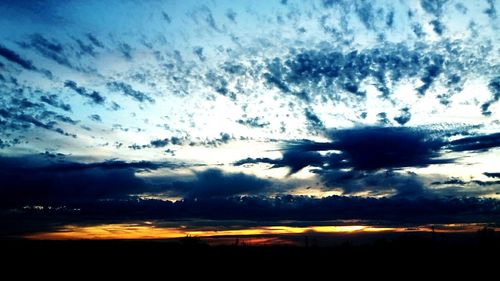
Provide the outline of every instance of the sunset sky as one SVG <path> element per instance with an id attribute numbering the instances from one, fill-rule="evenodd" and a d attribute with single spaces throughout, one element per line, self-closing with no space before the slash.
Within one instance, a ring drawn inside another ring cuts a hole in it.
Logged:
<path id="1" fill-rule="evenodd" d="M 311 1 L 293 0 L 253 1 L 237 0 L 180 1 L 2 0 L 0 10 L 0 236 L 48 239 L 87 238 L 169 238 L 187 235 L 201 236 L 277 234 L 319 232 L 399 231 L 412 226 L 428 230 L 435 224 L 451 231 L 500 224 L 500 0 Z"/>

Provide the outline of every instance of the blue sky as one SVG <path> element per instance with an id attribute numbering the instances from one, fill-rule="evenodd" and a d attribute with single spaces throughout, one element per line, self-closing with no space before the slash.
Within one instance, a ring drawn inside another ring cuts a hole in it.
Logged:
<path id="1" fill-rule="evenodd" d="M 1 207 L 5 221 L 13 219 L 6 213 L 15 210 L 59 208 L 78 213 L 73 219 L 61 221 L 61 213 L 53 216 L 61 224 L 87 222 L 88 213 L 97 212 L 100 222 L 155 219 L 179 219 L 178 211 L 162 204 L 187 204 L 192 200 L 207 200 L 206 205 L 193 205 L 191 219 L 220 200 L 236 209 L 232 218 L 209 213 L 207 219 L 233 219 L 264 220 L 245 212 L 244 200 L 255 200 L 268 207 L 268 220 L 380 219 L 367 215 L 369 208 L 356 200 L 367 198 L 392 210 L 405 199 L 425 209 L 424 199 L 439 202 L 435 216 L 438 221 L 497 221 L 500 178 L 498 166 L 500 139 L 500 63 L 498 1 L 449 1 L 443 0 L 397 1 L 72 1 L 1 1 L 0 8 L 0 161 L 4 168 Z M 101 203 L 117 201 L 123 209 L 142 202 L 138 208 L 152 209 L 147 204 L 158 202 L 160 210 L 116 218 L 102 209 Z M 334 199 L 346 197 L 361 211 L 352 217 L 340 214 L 329 217 L 316 205 L 335 205 Z M 289 202 L 291 210 L 306 210 L 307 216 L 280 215 L 277 201 L 288 197 L 309 202 L 309 208 Z M 421 222 L 422 213 L 410 213 L 394 219 L 399 222 Z M 452 201 L 469 216 L 450 216 Z"/>

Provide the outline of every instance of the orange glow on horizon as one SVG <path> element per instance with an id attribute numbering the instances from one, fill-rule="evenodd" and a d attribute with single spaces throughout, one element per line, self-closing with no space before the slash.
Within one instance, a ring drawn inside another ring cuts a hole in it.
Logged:
<path id="1" fill-rule="evenodd" d="M 108 224 L 92 226 L 78 226 L 68 225 L 57 231 L 31 234 L 24 237 L 28 239 L 55 240 L 76 240 L 87 239 L 92 240 L 129 239 L 160 239 L 181 238 L 186 236 L 201 237 L 244 236 L 285 235 L 316 233 L 326 234 L 343 233 L 347 234 L 352 233 L 395 232 L 433 232 L 432 227 L 427 226 L 412 228 L 390 227 L 380 227 L 360 225 L 332 226 L 309 226 L 305 227 L 285 226 L 269 226 L 235 229 L 218 229 L 220 230 L 201 228 L 192 230 L 180 227 L 157 227 L 153 224 L 149 222 L 142 224 Z M 459 225 L 449 224 L 439 226 L 433 230 L 437 232 L 473 232 L 483 227 L 479 224 L 461 224 Z M 493 228 L 498 232 L 499 228 Z M 256 244 L 260 244 L 255 240 Z"/>

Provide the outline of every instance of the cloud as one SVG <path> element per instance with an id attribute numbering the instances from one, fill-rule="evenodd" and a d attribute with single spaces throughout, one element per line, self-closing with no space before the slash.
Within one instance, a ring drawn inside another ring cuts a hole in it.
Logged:
<path id="1" fill-rule="evenodd" d="M 492 94 L 492 95 L 491 99 L 481 105 L 482 114 L 485 116 L 491 116 L 492 112 L 489 109 L 493 103 L 497 102 L 500 98 L 500 77 L 494 77 L 496 78 L 492 79 L 488 85 L 488 88 Z"/>
<path id="2" fill-rule="evenodd" d="M 488 172 L 484 172 L 486 173 L 482 173 L 486 176 L 492 178 L 500 178 L 500 173 L 494 172 L 496 173 Z"/>
<path id="3" fill-rule="evenodd" d="M 50 105 L 57 108 L 61 109 L 65 111 L 71 112 L 71 105 L 69 104 L 67 104 L 59 100 L 57 95 L 55 94 L 51 94 L 49 95 L 42 95 L 40 98 L 41 101 Z"/>
<path id="4" fill-rule="evenodd" d="M 236 20 L 237 14 L 234 10 L 230 9 L 228 9 L 225 14 L 226 16 L 231 22 L 236 23 Z"/>
<path id="5" fill-rule="evenodd" d="M 24 59 L 19 55 L 15 52 L 7 48 L 2 45 L 0 45 L 0 55 L 9 61 L 14 63 L 28 70 L 36 71 L 37 69 L 33 64 L 31 61 Z"/>
<path id="6" fill-rule="evenodd" d="M 321 132 L 325 130 L 325 127 L 323 123 L 315 113 L 309 109 L 306 109 L 305 112 L 306 121 L 309 129 L 313 132 Z"/>
<path id="7" fill-rule="evenodd" d="M 441 15 L 443 11 L 443 6 L 446 4 L 447 0 L 421 0 L 420 3 L 421 6 L 426 12 L 431 14 L 437 17 L 441 16 Z"/>
<path id="8" fill-rule="evenodd" d="M 154 103 L 155 101 L 154 99 L 148 96 L 144 93 L 140 91 L 134 89 L 129 85 L 123 82 L 112 81 L 105 84 L 110 91 L 116 92 L 120 92 L 127 96 L 131 97 L 137 101 L 142 102 L 146 102 Z"/>
<path id="9" fill-rule="evenodd" d="M 492 133 L 494 134 L 481 135 L 469 137 L 466 137 L 455 140 L 449 142 L 448 147 L 450 149 L 457 152 L 472 151 L 486 151 L 490 149 L 495 148 L 500 146 L 500 133 Z"/>
<path id="10" fill-rule="evenodd" d="M 82 164 L 66 162 L 60 163 L 50 162 L 40 157 L 1 158 L 0 161 L 5 168 L 0 173 L 0 177 L 5 184 L 0 190 L 2 208 L 14 204 L 24 205 L 37 204 L 63 204 L 78 201 L 92 201 L 102 198 L 121 198 L 134 191 L 140 191 L 143 182 L 134 176 L 134 170 L 120 163 L 114 169 L 115 163 Z"/>
<path id="11" fill-rule="evenodd" d="M 125 43 L 122 43 L 118 45 L 118 49 L 124 57 L 128 60 L 132 60 L 132 48 L 129 44 Z"/>
<path id="12" fill-rule="evenodd" d="M 427 131 L 403 127 L 355 127 L 355 128 L 330 131 L 331 142 L 320 143 L 306 140 L 302 141 L 289 142 L 284 148 L 283 158 L 275 160 L 264 158 L 240 160 L 234 164 L 238 165 L 261 162 L 271 164 L 275 167 L 289 166 L 294 173 L 307 166 L 322 167 L 326 169 L 338 169 L 349 168 L 361 171 L 373 171 L 381 169 L 388 169 L 408 167 L 423 167 L 433 164 L 452 162 L 451 160 L 437 159 L 440 155 L 440 150 L 445 143 L 438 138 L 431 136 Z M 331 151 L 323 156 L 318 153 L 320 151 Z"/>
<path id="13" fill-rule="evenodd" d="M 270 181 L 241 173 L 225 173 L 218 169 L 209 169 L 204 171 L 195 173 L 195 180 L 180 181 L 176 181 L 172 183 L 170 188 L 168 188 L 168 192 L 178 196 L 182 196 L 185 198 L 201 198 L 224 197 L 228 197 L 236 195 L 246 195 L 244 194 L 256 195 L 260 193 L 265 193 L 266 189 L 272 185 Z"/>
<path id="14" fill-rule="evenodd" d="M 40 108 L 39 104 L 28 103 L 23 105 L 21 101 L 20 107 L 16 108 L 0 109 L 0 117 L 3 117 L 0 129 L 4 131 L 10 130 L 15 131 L 25 130 L 31 128 L 33 126 L 55 132 L 59 134 L 76 138 L 76 135 L 67 132 L 57 126 L 57 120 L 75 125 L 77 122 L 68 117 L 49 111 L 40 110 L 35 110 L 31 113 L 25 112 L 26 106 Z"/>
<path id="15" fill-rule="evenodd" d="M 190 221 L 197 224 L 202 220 L 213 220 L 220 226 L 237 220 L 239 225 L 253 225 L 261 223 L 276 223 L 284 221 L 291 223 L 308 223 L 322 221 L 345 220 L 361 220 L 376 224 L 382 222 L 394 225 L 479 222 L 492 222 L 500 220 L 499 205 L 498 200 L 472 198 L 434 199 L 423 198 L 412 200 L 401 198 L 371 198 L 336 196 L 314 198 L 303 196 L 283 195 L 274 197 L 250 196 L 191 198 L 175 202 L 162 200 L 132 198 L 117 200 L 105 200 L 90 202 L 83 200 L 76 200 L 62 207 L 57 205 L 20 208 L 4 217 L 1 223 L 18 222 L 31 222 L 17 228 L 12 226 L 0 228 L 3 235 L 25 233 L 32 233 L 37 231 L 51 229 L 60 225 L 82 225 L 151 220 L 166 221 Z M 46 224 L 39 224 L 43 217 Z"/>
<path id="16" fill-rule="evenodd" d="M 70 54 L 62 43 L 58 42 L 54 39 L 50 40 L 46 38 L 42 35 L 38 33 L 30 35 L 28 42 L 21 42 L 20 46 L 24 48 L 30 48 L 36 50 L 40 54 L 45 57 L 52 60 L 61 65 L 74 69 L 79 70 L 83 70 L 78 66 L 74 65 L 70 60 Z"/>
<path id="17" fill-rule="evenodd" d="M 356 127 L 354 128 L 331 131 L 330 138 L 333 140 L 329 143 L 319 143 L 308 141 L 291 143 L 287 149 L 298 151 L 338 151 L 341 153 L 331 154 L 328 159 L 330 167 L 350 167 L 357 170 L 374 170 L 386 168 L 420 167 L 438 163 L 445 163 L 449 161 L 435 159 L 439 156 L 439 149 L 443 146 L 443 142 L 439 139 L 433 137 L 424 131 L 405 127 Z"/>
<path id="18" fill-rule="evenodd" d="M 330 189 L 340 188 L 345 195 L 363 193 L 367 196 L 382 196 L 394 198 L 406 198 L 410 199 L 425 198 L 435 198 L 440 196 L 425 186 L 421 180 L 416 174 L 408 173 L 396 173 L 390 170 L 386 171 L 367 172 L 361 171 L 347 171 L 322 169 L 317 169 L 313 171 L 320 176 L 328 191 Z"/>
<path id="19" fill-rule="evenodd" d="M 96 38 L 93 34 L 89 33 L 87 33 L 86 36 L 89 41 L 95 46 L 99 48 L 104 48 L 104 47 L 103 43 Z"/>
<path id="20" fill-rule="evenodd" d="M 100 105 L 104 104 L 105 100 L 105 98 L 95 91 L 90 91 L 83 87 L 77 85 L 77 83 L 71 80 L 67 80 L 64 82 L 64 86 L 73 90 L 74 91 L 78 94 L 91 100 L 95 104 L 100 104 Z"/>
<path id="21" fill-rule="evenodd" d="M 399 173 L 394 171 L 407 167 L 424 167 L 434 164 L 454 163 L 454 159 L 447 159 L 442 156 L 448 151 L 462 152 L 469 151 L 483 151 L 499 146 L 500 133 L 460 138 L 452 141 L 444 140 L 444 133 L 415 128 L 399 127 L 354 127 L 356 128 L 329 131 L 331 141 L 322 143 L 304 140 L 287 143 L 283 149 L 283 155 L 281 159 L 258 158 L 249 158 L 234 162 L 236 166 L 261 163 L 270 164 L 271 168 L 290 167 L 290 174 L 295 173 L 308 166 L 312 167 L 312 172 L 318 175 L 327 188 L 339 188 L 346 194 L 364 192 L 372 196 L 378 195 L 407 197 L 428 196 L 432 197 L 440 196 L 440 193 L 427 188 L 416 175 Z M 469 182 L 457 180 L 442 182 L 434 182 L 433 185 L 442 184 L 456 184 L 465 186 L 471 184 L 482 186 L 496 185 L 496 182 L 483 182 L 476 180 Z M 475 194 L 481 195 L 480 191 L 470 191 Z M 453 194 L 454 190 L 445 190 L 449 194 Z M 494 176 L 494 173 L 486 173 L 487 176 Z M 457 132 L 450 135 L 462 134 Z"/>
<path id="22" fill-rule="evenodd" d="M 304 168 L 308 166 L 318 166 L 323 164 L 323 158 L 319 152 L 287 150 L 289 151 L 283 151 L 283 155 L 281 159 L 259 158 L 248 158 L 237 161 L 232 165 L 239 166 L 250 164 L 259 164 L 257 163 L 271 164 L 273 168 L 288 167 L 290 170 L 290 174 L 296 173 Z"/>
<path id="23" fill-rule="evenodd" d="M 252 128 L 264 128 L 269 126 L 270 124 L 269 122 L 261 120 L 263 119 L 259 117 L 253 117 L 255 118 L 251 118 L 241 119 L 237 120 L 238 123 Z"/>
<path id="24" fill-rule="evenodd" d="M 310 221 L 344 219 L 381 220 L 398 223 L 418 222 L 423 223 L 474 221 L 494 221 L 500 218 L 498 200 L 433 196 L 430 189 L 424 189 L 416 175 L 387 172 L 354 171 L 350 173 L 324 174 L 336 185 L 343 182 L 345 195 L 366 191 L 373 195 L 383 195 L 396 189 L 395 196 L 377 199 L 372 197 L 338 196 L 315 198 L 304 196 L 283 195 L 268 197 L 275 190 L 273 181 L 241 173 L 231 173 L 216 169 L 196 171 L 191 175 L 182 174 L 164 177 L 142 177 L 137 174 L 165 168 L 175 169 L 183 165 L 166 162 L 129 162 L 114 160 L 87 163 L 75 162 L 68 156 L 48 157 L 44 155 L 9 157 L 0 157 L 0 179 L 3 183 L 0 187 L 0 210 L 3 216 L 2 221 L 32 221 L 42 216 L 52 225 L 67 224 L 86 224 L 90 219 L 101 223 L 134 220 L 165 220 L 194 219 L 229 220 L 279 221 L 284 220 Z M 174 202 L 166 200 L 140 199 L 143 194 L 148 196 L 165 195 L 183 197 L 180 201 Z M 4 234 L 10 231 L 33 231 L 28 224 L 26 228 L 2 227 Z M 287 156 L 284 162 L 295 163 L 296 170 L 300 168 L 302 160 Z M 308 159 L 305 163 L 315 162 Z"/>
<path id="25" fill-rule="evenodd" d="M 206 58 L 203 53 L 203 48 L 201 47 L 194 47 L 193 49 L 193 53 L 198 57 L 200 61 L 204 62 L 206 59 Z"/>
<path id="26" fill-rule="evenodd" d="M 394 92 L 394 85 L 406 78 L 420 77 L 422 85 L 416 85 L 415 90 L 418 94 L 423 95 L 429 90 L 435 81 L 440 80 L 446 73 L 461 73 L 463 69 L 463 62 L 457 61 L 458 57 L 467 57 L 467 53 L 459 54 L 455 57 L 442 54 L 442 49 L 446 49 L 453 42 L 449 42 L 438 45 L 420 45 L 412 48 L 406 45 L 398 45 L 386 44 L 382 47 L 358 50 L 346 53 L 334 50 L 335 48 L 326 48 L 310 50 L 291 51 L 288 55 L 267 60 L 262 76 L 265 83 L 268 87 L 275 87 L 285 94 L 291 94 L 309 102 L 314 96 L 319 95 L 337 102 L 347 102 L 352 99 L 357 102 L 367 96 L 362 82 L 368 79 L 380 93 L 381 98 L 390 99 Z M 332 88 L 341 89 L 343 94 L 329 94 Z M 449 91 L 452 94 L 460 90 L 450 87 Z M 362 14 L 369 10 L 361 9 Z M 367 25 L 371 27 L 371 22 L 367 21 Z M 447 99 L 443 95 L 442 100 Z"/>
<path id="27" fill-rule="evenodd" d="M 167 146 L 169 143 L 169 139 L 156 139 L 151 141 L 150 142 L 151 146 L 156 147 L 154 148 L 159 148 Z"/>
<path id="28" fill-rule="evenodd" d="M 162 11 L 162 17 L 169 25 L 171 22 L 172 21 L 170 16 L 166 12 Z"/>
<path id="29" fill-rule="evenodd" d="M 412 114 L 411 116 L 410 109 L 407 107 L 401 108 L 399 116 L 395 117 L 394 118 L 394 119 L 397 123 L 401 125 L 405 125 L 406 123 L 410 121 Z"/>
<path id="30" fill-rule="evenodd" d="M 89 116 L 89 119 L 96 122 L 100 122 L 98 123 L 102 122 L 102 120 L 100 116 L 100 115 L 97 114 L 93 114 Z"/>
<path id="31" fill-rule="evenodd" d="M 265 193 L 266 189 L 271 186 L 271 181 L 240 173 L 226 173 L 218 169 L 210 169 L 194 172 L 194 176 L 177 176 L 156 178 L 152 181 L 136 176 L 138 172 L 146 173 L 157 169 L 176 169 L 185 165 L 180 163 L 139 161 L 135 162 L 128 162 L 117 160 L 109 160 L 101 162 L 84 163 L 71 161 L 69 157 L 43 157 L 47 154 L 18 157 L 0 157 L 0 163 L 3 168 L 0 174 L 0 178 L 4 184 L 0 189 L 1 204 L 46 204 L 57 202 L 62 204 L 80 200 L 94 201 L 104 199 L 122 199 L 132 195 L 147 194 L 168 194 L 190 198 L 223 197 L 236 195 Z"/>
<path id="32" fill-rule="evenodd" d="M 81 201 L 92 202 L 103 199 L 115 199 L 126 198 L 130 195 L 137 194 L 154 190 L 154 186 L 147 183 L 141 178 L 136 176 L 137 172 L 146 172 L 163 168 L 176 168 L 180 165 L 166 162 L 158 163 L 145 161 L 131 162 L 112 160 L 101 162 L 86 163 L 74 162 L 69 159 L 63 158 L 44 157 L 44 155 L 33 155 L 29 156 L 9 157 L 0 157 L 0 163 L 3 168 L 0 172 L 0 179 L 4 183 L 0 189 L 0 206 L 4 207 L 18 204 L 22 206 L 32 204 L 62 204 Z"/>

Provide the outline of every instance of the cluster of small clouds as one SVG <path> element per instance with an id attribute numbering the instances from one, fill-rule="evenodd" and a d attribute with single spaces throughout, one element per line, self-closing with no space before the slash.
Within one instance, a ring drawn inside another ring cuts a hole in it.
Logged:
<path id="1" fill-rule="evenodd" d="M 178 7 L 145 7 L 140 3 L 115 3 L 116 15 L 96 3 L 96 13 L 104 22 L 88 24 L 94 14 L 83 13 L 77 17 L 57 13 L 57 4 L 51 1 L 40 15 L 33 12 L 39 4 L 0 3 L 0 15 L 11 28 L 0 31 L 0 178 L 0 216 L 32 219 L 53 212 L 55 222 L 72 214 L 75 223 L 84 223 L 90 216 L 107 221 L 126 219 L 176 219 L 185 218 L 270 220 L 379 219 L 436 221 L 499 220 L 498 200 L 483 198 L 500 194 L 499 172 L 493 167 L 467 179 L 458 175 L 423 176 L 417 170 L 432 166 L 457 165 L 475 155 L 494 155 L 500 146 L 499 119 L 500 81 L 497 2 L 487 0 L 472 4 L 462 1 L 424 0 L 405 3 L 386 1 L 287 1 L 214 5 L 187 0 Z M 212 167 L 205 163 L 219 161 L 200 157 L 194 165 L 174 157 L 176 149 L 202 148 L 215 150 L 235 143 L 252 153 L 250 157 Z M 320 198 L 295 195 L 294 178 L 303 172 L 316 182 L 321 192 L 339 191 L 339 196 Z M 281 157 L 269 157 L 249 144 L 251 140 L 278 147 Z M 279 180 L 252 173 L 263 166 L 273 171 L 286 168 L 289 172 Z M 21 16 L 36 17 L 41 23 L 24 26 Z M 120 11 L 135 13 L 134 19 L 124 19 Z M 468 124 L 453 123 L 463 113 Z M 56 210 L 36 209 L 32 206 L 58 206 Z M 52 32 L 56 20 L 62 32 Z M 183 198 L 177 203 L 163 198 Z M 165 153 L 173 157 L 165 162 Z"/>

